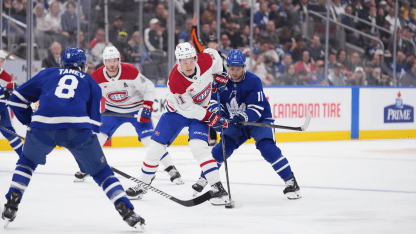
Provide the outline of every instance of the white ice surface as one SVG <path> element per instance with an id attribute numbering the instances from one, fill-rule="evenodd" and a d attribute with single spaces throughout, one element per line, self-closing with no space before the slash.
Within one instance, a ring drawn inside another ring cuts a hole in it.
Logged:
<path id="1" fill-rule="evenodd" d="M 243 203 L 241 209 L 228 209 L 213 206 L 208 202 L 198 206 L 189 208 L 181 206 L 151 191 L 141 200 L 133 201 L 136 212 L 145 218 L 147 233 L 157 234 L 172 233 L 224 234 L 313 233 L 416 233 L 416 140 L 341 141 L 333 142 L 277 143 L 289 161 L 299 184 L 303 198 L 299 200 L 289 200 L 283 195 L 284 183 L 261 156 L 253 144 L 244 145 L 234 153 L 228 162 L 231 184 L 232 199 Z M 134 233 L 135 229 L 128 226 L 121 218 L 102 191 L 90 177 L 85 183 L 73 183 L 73 175 L 77 170 L 77 164 L 68 150 L 55 150 L 48 156 L 46 165 L 38 167 L 24 196 L 15 221 L 9 224 L 8 230 L 3 229 L 4 220 L 0 220 L 0 233 L 26 234 L 39 233 Z M 160 168 L 152 185 L 169 194 L 182 200 L 192 199 L 191 185 L 199 178 L 199 167 L 193 158 L 188 147 L 169 147 L 176 166 L 184 178 L 185 185 L 174 185 L 168 179 L 167 173 Z M 110 165 L 137 177 L 145 152 L 145 148 L 106 149 L 104 151 Z M 0 152 L 0 182 L 1 208 L 6 201 L 4 195 L 8 190 L 18 156 L 13 152 Z M 133 182 L 118 176 L 124 188 L 134 186 Z M 226 187 L 224 165 L 221 169 L 221 178 Z"/>

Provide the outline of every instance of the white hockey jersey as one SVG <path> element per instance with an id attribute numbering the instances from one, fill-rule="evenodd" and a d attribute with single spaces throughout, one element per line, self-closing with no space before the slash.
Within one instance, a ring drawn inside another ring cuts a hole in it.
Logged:
<path id="1" fill-rule="evenodd" d="M 107 110 L 119 113 L 130 113 L 138 111 L 144 103 L 152 107 L 155 96 L 155 89 L 154 84 L 139 72 L 137 68 L 132 65 L 121 63 L 120 69 L 118 75 L 111 79 L 107 74 L 106 69 L 104 65 L 99 68 L 91 74 L 95 81 L 98 83 L 102 90 L 102 95 L 106 101 L 105 106 Z"/>
<path id="2" fill-rule="evenodd" d="M 186 77 L 180 70 L 179 66 L 175 65 L 169 77 L 168 84 L 169 92 L 167 100 L 167 110 L 170 112 L 176 112 L 187 118 L 197 119 L 204 122 L 211 114 L 207 109 L 211 98 L 211 91 L 213 79 L 213 74 L 221 74 L 223 70 L 222 59 L 216 50 L 211 49 L 207 49 L 202 53 L 197 53 L 198 58 L 196 66 L 196 74 L 191 78 Z"/>

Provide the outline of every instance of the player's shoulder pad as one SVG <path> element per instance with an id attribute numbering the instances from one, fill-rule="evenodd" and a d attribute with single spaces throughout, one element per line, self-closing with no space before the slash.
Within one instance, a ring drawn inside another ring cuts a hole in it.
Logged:
<path id="1" fill-rule="evenodd" d="M 134 66 L 130 64 L 122 63 L 121 64 L 121 72 L 122 72 L 120 77 L 119 80 L 134 80 L 138 77 L 139 73 L 139 70 Z"/>
<path id="2" fill-rule="evenodd" d="M 197 53 L 198 59 L 197 63 L 201 70 L 200 73 L 201 75 L 205 73 L 209 68 L 211 68 L 215 60 L 218 60 L 218 57 L 212 52 L 211 51 L 205 52 L 206 50 L 202 53 Z"/>
<path id="3" fill-rule="evenodd" d="M 104 71 L 105 65 L 102 65 L 102 66 L 95 70 L 91 75 L 91 76 L 98 84 L 102 83 L 107 82 L 107 80 L 104 75 Z"/>
<path id="4" fill-rule="evenodd" d="M 178 71 L 178 65 L 175 65 L 169 77 L 168 84 L 170 91 L 174 94 L 184 94 L 189 86 L 193 83 L 189 81 Z"/>
<path id="5" fill-rule="evenodd" d="M 254 89 L 262 89 L 262 83 L 260 78 L 256 75 L 246 70 L 245 79 L 251 88 L 252 87 Z"/>

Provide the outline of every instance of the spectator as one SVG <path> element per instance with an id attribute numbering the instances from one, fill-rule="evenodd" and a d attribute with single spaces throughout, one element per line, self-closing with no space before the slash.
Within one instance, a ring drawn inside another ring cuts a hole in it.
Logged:
<path id="1" fill-rule="evenodd" d="M 406 25 L 406 19 L 404 17 L 404 9 L 400 8 L 399 10 L 398 17 L 398 23 L 399 21 L 402 28 Z"/>
<path id="2" fill-rule="evenodd" d="M 277 70 L 276 75 L 276 80 L 280 80 L 279 79 L 283 74 L 288 66 L 292 64 L 292 55 L 288 53 L 285 53 L 282 59 L 282 64 L 281 62 Z"/>
<path id="3" fill-rule="evenodd" d="M 228 55 L 233 48 L 229 45 L 231 45 L 231 42 L 227 34 L 225 34 L 225 33 L 221 35 L 221 41 L 220 43 L 221 47 L 220 52 L 221 52 L 228 57 Z"/>
<path id="4" fill-rule="evenodd" d="M 131 46 L 128 44 L 127 39 L 128 35 L 126 31 L 125 30 L 121 30 L 119 33 L 117 41 L 114 44 L 114 45 L 118 50 L 119 51 L 121 56 L 120 60 L 124 62 L 126 61 L 130 61 L 131 60 L 130 55 L 131 57 L 132 50 Z"/>
<path id="5" fill-rule="evenodd" d="M 275 50 L 277 54 L 279 57 L 279 62 L 276 63 L 280 65 L 280 61 L 282 61 L 284 54 L 292 54 L 292 52 L 296 46 L 296 42 L 292 41 L 292 39 L 291 38 L 283 37 L 281 39 L 281 44 L 275 47 Z"/>
<path id="6" fill-rule="evenodd" d="M 43 4 L 39 3 L 35 6 L 34 10 L 34 14 L 35 16 L 34 20 L 36 23 L 35 30 L 35 39 L 40 48 L 45 48 L 52 42 L 52 38 L 49 34 L 45 33 L 50 30 L 51 30 L 51 26 L 46 21 L 46 15 L 45 13 Z"/>
<path id="7" fill-rule="evenodd" d="M 164 5 L 162 3 L 158 3 L 155 10 L 156 14 L 156 16 L 155 18 L 159 20 L 159 26 L 163 32 L 167 27 L 167 21 L 165 17 L 164 17 L 166 9 Z"/>
<path id="8" fill-rule="evenodd" d="M 299 4 L 294 7 L 294 10 L 298 12 L 300 20 L 300 21 L 304 21 L 306 20 L 305 18 L 308 10 L 309 4 L 309 0 L 300 0 Z"/>
<path id="9" fill-rule="evenodd" d="M 220 15 L 221 21 L 221 28 L 224 29 L 225 27 L 226 22 L 228 22 L 229 21 L 231 17 L 231 13 L 228 8 L 228 2 L 226 1 L 222 1 L 221 4 L 221 11 Z"/>
<path id="10" fill-rule="evenodd" d="M 408 48 L 407 47 L 408 53 L 414 53 L 414 46 L 411 42 L 413 41 L 413 38 L 415 34 L 412 32 L 411 32 L 409 27 L 405 26 L 402 30 L 402 38 L 408 39 L 410 41 L 406 41 L 405 44 L 407 44 Z"/>
<path id="11" fill-rule="evenodd" d="M 90 75 L 95 71 L 95 67 L 93 63 L 89 62 L 88 61 L 87 69 L 86 73 L 89 75 Z"/>
<path id="12" fill-rule="evenodd" d="M 376 24 L 381 27 L 384 27 L 386 21 L 385 16 L 385 11 L 381 8 L 379 8 L 377 12 L 378 14 L 376 16 Z"/>
<path id="13" fill-rule="evenodd" d="M 367 60 L 370 60 L 374 55 L 376 50 L 377 51 L 379 48 L 380 50 L 382 49 L 382 45 L 377 40 L 373 39 L 371 39 L 371 44 L 367 45 L 366 49 L 365 50 L 365 55 Z M 380 38 L 379 34 L 373 34 L 372 36 L 376 38 L 380 39 Z"/>
<path id="14" fill-rule="evenodd" d="M 140 33 L 139 31 L 135 31 L 131 39 L 128 43 L 130 45 L 132 52 L 131 51 L 130 61 L 128 62 L 140 63 L 141 65 L 146 64 L 148 64 L 153 61 L 152 60 L 148 54 L 147 50 L 141 42 L 140 39 Z"/>
<path id="15" fill-rule="evenodd" d="M 371 76 L 371 80 L 367 80 L 368 84 L 367 82 L 367 85 L 375 86 L 373 85 L 382 86 L 390 86 L 390 82 L 391 80 L 387 78 L 389 77 L 383 76 L 382 76 L 380 68 L 375 68 L 372 72 Z"/>
<path id="16" fill-rule="evenodd" d="M 266 25 L 269 21 L 269 18 L 267 10 L 268 7 L 266 2 L 263 2 L 260 6 L 260 7 L 259 11 L 255 13 L 254 18 L 254 22 L 261 30 L 265 30 L 266 26 Z"/>
<path id="17" fill-rule="evenodd" d="M 226 24 L 226 28 L 225 35 L 226 33 L 231 42 L 230 47 L 237 49 L 240 49 L 245 46 L 241 39 L 241 36 L 240 32 L 236 31 L 236 25 L 234 19 L 231 18 Z"/>
<path id="18" fill-rule="evenodd" d="M 215 19 L 216 21 L 217 16 L 217 12 L 215 8 L 215 5 L 213 1 L 210 1 L 208 4 L 208 6 L 201 16 L 201 20 L 203 24 L 211 24 Z"/>
<path id="19" fill-rule="evenodd" d="M 272 84 L 277 85 L 297 85 L 301 84 L 296 73 L 296 68 L 295 64 L 289 64 L 289 65 L 285 67 L 284 72 L 280 78 L 281 79 L 276 79 L 274 83 Z"/>
<path id="20" fill-rule="evenodd" d="M 236 0 L 228 0 L 229 4 L 228 8 L 231 14 L 231 18 L 235 20 L 235 22 L 242 23 L 241 21 L 243 17 L 243 10 L 242 8 Z"/>
<path id="21" fill-rule="evenodd" d="M 59 7 L 59 3 L 55 1 L 53 1 L 50 5 L 49 9 L 49 13 L 45 16 L 45 20 L 46 22 L 49 26 L 50 30 L 48 33 L 53 37 L 54 41 L 57 41 L 62 42 L 63 40 L 62 35 L 61 16 Z"/>
<path id="22" fill-rule="evenodd" d="M 395 10 L 396 9 L 392 8 L 388 11 L 388 15 L 384 19 L 390 23 L 390 31 L 393 32 L 394 32 L 395 16 Z M 403 26 L 401 25 L 399 20 L 396 20 L 397 26 L 397 28 L 401 28 Z"/>
<path id="23" fill-rule="evenodd" d="M 378 61 L 379 63 L 374 65 L 381 68 L 382 72 L 382 74 L 386 75 L 390 75 L 388 76 L 392 77 L 392 74 L 389 69 L 388 66 L 384 60 L 384 52 L 381 50 L 377 50 L 375 53 L 374 57 L 378 57 L 379 58 Z"/>
<path id="24" fill-rule="evenodd" d="M 260 48 L 254 46 L 253 51 L 253 62 L 251 72 L 258 76 L 261 80 L 264 85 L 270 85 L 273 83 L 274 79 L 272 75 L 268 72 L 267 66 L 263 58 L 264 57 L 260 55 L 261 51 Z M 250 56 L 249 58 L 248 56 L 246 64 L 250 64 L 251 60 Z M 249 67 L 246 68 L 249 69 Z"/>
<path id="25" fill-rule="evenodd" d="M 243 25 L 241 28 L 241 34 L 240 32 L 242 43 L 243 45 L 244 43 L 244 47 L 249 47 L 250 45 L 250 26 L 248 25 Z"/>
<path id="26" fill-rule="evenodd" d="M 223 61 L 223 69 L 224 71 L 227 70 L 227 56 L 220 51 L 218 49 L 218 40 L 216 36 L 212 35 L 210 35 L 207 42 L 207 47 L 212 49 L 217 50 Z"/>
<path id="27" fill-rule="evenodd" d="M 395 71 L 397 75 L 396 77 L 399 77 L 401 73 L 402 74 L 403 74 L 409 70 L 409 69 L 405 60 L 406 58 L 403 52 L 401 51 L 397 51 L 396 58 L 396 65 L 394 69 L 394 61 L 392 61 L 389 65 L 389 69 L 392 73 L 393 72 Z"/>
<path id="28" fill-rule="evenodd" d="M 325 81 L 324 66 L 324 61 L 321 59 L 320 59 L 316 61 L 315 67 L 315 71 L 313 71 L 309 77 L 308 82 L 309 85 L 324 85 Z"/>
<path id="29" fill-rule="evenodd" d="M 100 28 L 96 29 L 95 38 L 91 41 L 89 45 L 91 49 L 91 53 L 93 57 L 92 60 L 92 61 L 97 68 L 99 64 L 103 63 L 102 58 L 102 54 L 106 46 L 105 39 L 105 33 L 104 29 Z M 109 47 L 111 44 L 110 42 Z"/>
<path id="30" fill-rule="evenodd" d="M 269 74 L 271 74 L 275 75 L 276 73 L 277 67 L 280 62 L 279 56 L 278 55 L 275 50 L 271 47 L 270 40 L 267 38 L 266 38 L 262 40 L 260 44 L 261 55 L 262 59 L 266 66 L 266 68 Z"/>
<path id="31" fill-rule="evenodd" d="M 389 7 L 390 6 L 388 6 L 386 1 L 382 0 L 383 1 L 380 1 L 379 5 L 379 9 L 383 10 L 384 14 L 384 15 L 388 13 Z"/>
<path id="32" fill-rule="evenodd" d="M 299 35 L 296 39 L 296 47 L 293 49 L 292 54 L 292 58 L 294 62 L 297 62 L 301 60 L 302 58 L 303 51 L 307 49 L 306 44 L 306 37 L 303 35 Z"/>
<path id="33" fill-rule="evenodd" d="M 307 74 L 305 70 L 300 70 L 298 74 L 297 72 L 298 78 L 298 85 L 308 85 L 309 76 Z"/>
<path id="34" fill-rule="evenodd" d="M 185 29 L 180 33 L 178 37 L 179 43 L 189 42 L 191 40 L 192 24 L 192 18 L 190 18 L 186 20 L 185 25 Z"/>
<path id="35" fill-rule="evenodd" d="M 266 26 L 266 30 L 262 31 L 260 31 L 260 36 L 263 37 L 269 37 L 271 40 L 271 44 L 274 46 L 278 44 L 279 42 L 279 36 L 276 31 L 275 24 L 275 22 L 271 20 L 271 21 L 268 22 Z"/>
<path id="36" fill-rule="evenodd" d="M 375 81 L 373 75 L 372 77 L 372 73 L 374 69 L 374 64 L 372 64 L 369 60 L 367 63 L 366 61 L 364 68 L 364 72 L 366 79 L 367 85 L 379 85 L 378 82 L 374 83 Z"/>
<path id="37" fill-rule="evenodd" d="M 66 37 L 66 39 L 67 43 L 66 44 L 68 43 L 73 40 L 77 29 L 77 17 L 75 13 L 76 7 L 75 9 L 76 6 L 74 2 L 68 2 L 67 7 L 67 11 L 63 14 L 61 16 L 62 31 L 62 35 Z"/>
<path id="38" fill-rule="evenodd" d="M 347 37 L 347 41 L 353 44 L 360 45 L 361 45 L 361 42 L 359 42 L 360 38 L 360 35 L 357 33 L 349 29 L 345 29 L 345 30 Z M 349 16 L 344 14 L 345 15 L 341 15 L 341 23 L 352 28 L 356 28 L 356 24 L 353 18 Z M 347 6 L 345 12 L 348 14 L 353 14 L 353 9 L 351 6 Z"/>
<path id="39" fill-rule="evenodd" d="M 333 69 L 334 66 L 337 62 L 336 57 L 336 53 L 334 51 L 330 51 L 328 57 L 328 67 L 329 69 Z M 341 68 L 343 67 L 341 63 Z"/>
<path id="40" fill-rule="evenodd" d="M 406 57 L 406 61 L 408 68 L 411 68 L 415 62 L 416 60 L 416 55 L 413 53 L 409 53 Z"/>
<path id="41" fill-rule="evenodd" d="M 72 2 L 73 3 L 75 4 L 75 9 L 77 9 L 77 4 L 76 0 L 69 0 L 64 3 L 63 4 L 63 8 L 61 8 L 66 10 L 67 9 L 67 5 Z M 85 20 L 85 16 L 83 12 L 83 8 L 81 3 L 80 8 L 80 20 L 83 21 Z M 76 11 L 77 13 L 77 10 Z"/>
<path id="42" fill-rule="evenodd" d="M 296 72 L 299 73 L 299 71 L 304 70 L 309 78 L 313 71 L 314 73 L 315 68 L 313 64 L 313 60 L 311 63 L 311 58 L 309 52 L 310 51 L 305 50 L 302 55 L 302 60 L 297 62 L 296 65 Z"/>
<path id="43" fill-rule="evenodd" d="M 210 27 L 209 24 L 203 24 L 201 28 L 201 32 L 200 37 L 201 43 L 205 45 L 207 44 L 207 41 L 210 35 L 211 35 L 210 31 Z"/>
<path id="44" fill-rule="evenodd" d="M 113 22 L 113 26 L 112 27 L 109 31 L 109 41 L 113 43 L 115 43 L 117 40 L 119 32 L 122 30 L 123 21 L 123 17 L 121 15 L 117 15 Z"/>
<path id="45" fill-rule="evenodd" d="M 61 44 L 57 42 L 53 42 L 50 49 L 50 53 L 49 53 L 48 57 L 42 60 L 42 68 L 45 69 L 52 67 L 60 67 L 61 63 L 61 55 L 62 51 Z"/>
<path id="46" fill-rule="evenodd" d="M 84 32 L 81 29 L 80 34 L 80 43 L 79 47 L 77 45 L 77 34 L 74 35 L 73 45 L 70 47 L 77 47 L 82 49 L 83 49 L 86 54 L 87 54 L 88 48 L 89 50 L 88 44 L 86 40 Z"/>
<path id="47" fill-rule="evenodd" d="M 339 50 L 337 54 L 337 62 L 341 63 L 344 66 L 342 67 L 347 67 L 348 71 L 349 71 L 348 67 L 347 54 L 345 50 Z"/>
<path id="48" fill-rule="evenodd" d="M 335 63 L 333 67 L 332 71 L 330 71 L 328 77 L 329 85 L 334 86 L 342 86 L 346 85 L 346 82 L 347 78 L 345 75 L 342 71 L 342 64 L 340 63 Z"/>
<path id="49" fill-rule="evenodd" d="M 275 3 L 273 3 L 270 7 L 269 20 L 274 22 L 275 26 L 276 29 L 276 25 L 281 21 L 280 13 L 279 12 L 279 8 L 277 4 Z M 267 27 L 266 28 L 267 30 Z"/>
<path id="50" fill-rule="evenodd" d="M 406 24 L 409 28 L 412 33 L 416 33 L 416 18 L 415 14 L 414 9 L 409 12 L 409 16 L 406 22 Z"/>
<path id="51" fill-rule="evenodd" d="M 378 35 L 378 29 L 374 26 L 377 26 L 377 11 L 376 7 L 370 7 L 369 13 L 365 20 L 369 22 L 372 25 L 364 25 L 366 33 L 375 34 L 377 33 Z"/>
<path id="52" fill-rule="evenodd" d="M 288 2 L 286 1 L 282 3 L 282 11 L 280 11 L 280 20 L 276 26 L 278 28 L 282 27 L 283 26 L 290 26 L 288 27 L 297 26 L 299 23 L 299 15 L 293 9 L 292 11 L 291 4 Z"/>
<path id="53" fill-rule="evenodd" d="M 389 43 L 390 43 L 391 39 L 392 37 L 393 39 L 393 35 L 394 34 L 383 31 L 380 30 L 380 38 L 383 43 L 384 47 L 387 48 Z M 387 20 L 386 22 L 385 20 L 383 28 L 387 30 L 390 30 L 390 24 Z M 391 52 L 387 51 L 385 52 L 389 53 Z"/>
<path id="54" fill-rule="evenodd" d="M 411 71 L 406 72 L 406 74 L 401 78 L 399 82 L 399 86 L 409 86 L 416 87 L 416 63 L 414 63 L 410 70 Z"/>
<path id="55" fill-rule="evenodd" d="M 217 33 L 217 21 L 215 20 L 211 22 L 210 27 L 210 33 L 213 35 L 218 36 Z"/>
<path id="56" fill-rule="evenodd" d="M 342 0 L 332 0 L 330 10 L 332 16 L 334 20 L 339 21 L 337 20 L 341 17 L 339 16 L 345 13 L 345 8 L 342 6 L 341 1 Z"/>
<path id="57" fill-rule="evenodd" d="M 153 18 L 150 22 L 149 24 L 149 28 L 145 29 L 144 34 L 144 42 L 146 47 L 150 54 L 154 51 L 161 50 L 163 49 L 163 39 L 160 32 L 159 27 L 159 21 L 157 18 Z"/>
<path id="58" fill-rule="evenodd" d="M 351 71 L 355 71 L 355 68 L 359 66 L 363 66 L 361 64 L 360 57 L 359 53 L 355 51 L 356 52 L 353 52 L 350 58 L 350 62 L 348 64 L 348 69 Z"/>
<path id="59" fill-rule="evenodd" d="M 366 80 L 365 79 L 364 71 L 362 67 L 358 67 L 354 70 L 356 71 L 348 78 L 347 83 L 349 85 L 358 85 L 360 86 L 365 85 Z"/>
<path id="60" fill-rule="evenodd" d="M 325 56 L 325 50 L 321 44 L 320 42 L 320 38 L 318 34 L 314 34 L 312 37 L 312 41 L 311 46 L 309 49 L 310 55 L 312 58 L 312 59 L 316 61 L 317 60 Z"/>

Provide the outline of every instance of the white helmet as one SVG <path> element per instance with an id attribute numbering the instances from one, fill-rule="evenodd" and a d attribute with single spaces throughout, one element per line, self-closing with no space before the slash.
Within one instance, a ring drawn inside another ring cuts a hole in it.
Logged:
<path id="1" fill-rule="evenodd" d="M 184 42 L 177 45 L 175 51 L 175 55 L 177 60 L 188 58 L 196 57 L 196 51 L 193 46 L 189 43 L 188 42 Z"/>
<path id="2" fill-rule="evenodd" d="M 5 63 L 6 61 L 7 53 L 2 50 L 0 50 L 0 58 L 3 58 L 4 60 Z"/>
<path id="3" fill-rule="evenodd" d="M 120 59 L 120 54 L 117 48 L 113 46 L 108 46 L 107 48 L 106 46 L 103 52 L 103 59 L 105 63 L 105 60 L 109 59 L 113 59 L 117 58 Z"/>

